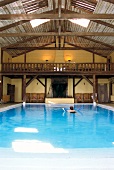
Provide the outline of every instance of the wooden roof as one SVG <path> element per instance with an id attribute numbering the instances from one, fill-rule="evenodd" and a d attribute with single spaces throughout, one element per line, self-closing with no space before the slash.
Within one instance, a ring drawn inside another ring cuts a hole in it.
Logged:
<path id="1" fill-rule="evenodd" d="M 76 50 L 83 49 L 90 52 L 106 57 L 110 55 L 114 50 L 114 0 L 1 0 L 0 3 L 0 45 L 2 49 L 6 51 L 13 57 L 17 56 L 36 49 L 43 50 L 47 49 L 54 50 L 54 49 L 58 50 L 62 49 L 67 50 Z M 90 19 L 90 22 L 87 28 L 81 26 L 73 23 L 68 20 L 75 18 L 81 18 Z M 50 21 L 33 28 L 29 22 L 33 19 L 50 19 Z M 48 46 L 52 44 L 52 47 L 48 47 Z"/>

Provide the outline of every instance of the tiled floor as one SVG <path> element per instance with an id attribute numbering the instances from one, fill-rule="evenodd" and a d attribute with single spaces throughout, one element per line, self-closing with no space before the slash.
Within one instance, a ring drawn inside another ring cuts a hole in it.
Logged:
<path id="1" fill-rule="evenodd" d="M 13 105 L 18 104 L 16 103 L 6 103 L 4 104 L 0 104 L 0 108 L 2 108 Z"/>

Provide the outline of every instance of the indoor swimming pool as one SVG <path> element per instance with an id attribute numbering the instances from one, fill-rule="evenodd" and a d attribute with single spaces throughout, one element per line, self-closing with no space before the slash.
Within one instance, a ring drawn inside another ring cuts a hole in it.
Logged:
<path id="1" fill-rule="evenodd" d="M 76 114 L 67 112 L 70 106 L 69 104 L 39 104 L 26 104 L 25 106 L 23 105 L 4 111 L 0 112 L 0 148 L 11 148 L 17 152 L 48 153 L 67 153 L 69 149 L 86 148 L 114 148 L 114 110 L 110 110 L 99 106 L 95 106 L 92 104 L 73 104 Z"/>

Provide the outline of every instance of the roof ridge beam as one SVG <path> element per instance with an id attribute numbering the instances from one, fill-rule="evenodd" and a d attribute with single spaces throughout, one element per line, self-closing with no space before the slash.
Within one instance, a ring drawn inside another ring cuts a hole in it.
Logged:
<path id="1" fill-rule="evenodd" d="M 42 36 L 114 36 L 114 32 L 61 32 L 60 34 L 57 32 L 39 32 L 35 33 L 31 32 L 27 32 L 23 33 L 0 33 L 0 37 L 18 37 L 33 36 L 37 36 L 35 37 Z"/>
<path id="2" fill-rule="evenodd" d="M 67 13 L 65 14 L 61 13 L 61 17 L 58 16 L 58 14 L 47 14 L 41 13 L 43 14 L 0 14 L 0 20 L 9 20 L 18 19 L 25 20 L 40 19 L 50 19 L 54 20 L 53 19 L 57 20 L 61 19 L 59 20 L 73 19 L 71 18 L 82 19 L 82 18 L 85 19 L 95 20 L 98 19 L 110 19 L 110 20 L 114 19 L 114 14 L 80 14 L 74 13 L 76 14 Z"/>

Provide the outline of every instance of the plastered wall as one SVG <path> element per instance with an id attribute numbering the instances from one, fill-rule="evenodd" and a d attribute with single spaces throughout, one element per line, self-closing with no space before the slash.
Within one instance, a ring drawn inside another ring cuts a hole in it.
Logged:
<path id="1" fill-rule="evenodd" d="M 44 87 L 39 81 L 35 79 L 35 80 L 32 81 L 29 85 L 28 87 L 27 85 L 26 92 L 27 93 L 44 93 L 45 92 L 45 88 Z M 45 84 L 45 80 L 42 78 L 39 80 L 44 84 Z M 27 79 L 27 81 L 28 81 L 28 80 Z"/>
<path id="2" fill-rule="evenodd" d="M 7 93 L 7 84 L 10 84 L 15 85 L 15 102 L 22 102 L 22 80 L 20 79 L 12 79 L 5 77 L 4 76 L 3 83 L 3 95 L 6 95 Z M 91 86 L 91 84 L 84 79 L 75 87 L 75 93 L 92 93 L 93 91 L 93 86 Z M 45 89 L 43 85 L 37 80 L 35 79 L 26 89 L 26 93 L 45 93 Z M 66 95 L 70 96 L 73 96 L 73 80 L 74 79 L 70 78 L 68 80 L 68 94 Z M 51 95 L 47 97 L 53 97 L 52 95 L 51 80 L 49 77 L 47 80 L 47 95 L 48 93 Z M 98 83 L 102 84 L 107 83 L 108 85 L 108 79 L 98 79 Z M 43 84 L 45 84 L 45 79 L 42 78 L 40 79 Z M 112 93 L 114 96 L 114 85 L 113 83 Z M 79 80 L 80 79 L 75 79 L 75 85 Z M 91 82 L 94 80 L 90 79 Z M 27 81 L 29 80 L 28 78 Z"/>
<path id="3" fill-rule="evenodd" d="M 8 62 L 6 63 L 11 62 L 12 62 L 12 58 L 11 55 L 10 55 L 6 52 L 4 50 L 3 55 L 3 62 Z"/>
<path id="4" fill-rule="evenodd" d="M 3 81 L 3 95 L 7 95 L 7 84 L 11 84 L 11 79 L 7 77 L 4 76 Z"/>
<path id="5" fill-rule="evenodd" d="M 59 63 L 64 62 L 68 62 L 68 60 L 71 60 L 71 62 L 82 63 L 89 63 L 93 62 L 93 54 L 89 52 L 82 50 L 75 50 L 77 51 L 71 50 L 63 50 L 65 51 L 59 50 L 36 50 L 31 52 L 30 52 L 26 54 L 26 61 L 27 63 L 42 62 L 46 62 L 47 59 L 49 63 L 50 62 L 55 62 Z M 19 56 L 14 58 L 12 58 L 12 62 L 24 62 L 24 55 Z M 95 61 L 96 62 L 106 62 L 106 58 L 100 57 L 102 56 L 94 55 Z"/>
<path id="6" fill-rule="evenodd" d="M 26 56 L 26 62 L 33 62 L 31 63 L 38 62 L 46 62 L 45 60 L 49 60 L 48 62 L 68 62 L 68 60 L 71 60 L 71 62 L 84 63 L 89 62 L 93 62 L 93 54 L 89 52 L 82 50 L 73 51 L 69 50 L 64 51 L 48 50 L 38 50 L 40 51 L 35 51 L 27 53 Z M 3 84 L 3 94 L 7 94 L 7 85 L 8 83 L 14 85 L 15 85 L 15 93 L 16 93 L 15 97 L 15 101 L 17 102 L 21 102 L 22 100 L 22 80 L 20 79 L 11 79 L 4 77 Z M 93 92 L 93 88 L 87 81 L 83 79 L 75 88 L 75 93 L 91 93 Z M 44 86 L 40 85 L 42 84 L 36 80 L 34 80 L 26 89 L 26 93 L 45 93 Z M 4 52 L 3 62 L 16 62 L 23 63 L 24 61 L 24 55 L 12 58 L 11 57 L 7 52 Z M 68 79 L 68 95 L 73 96 L 73 81 L 72 79 Z M 100 57 L 102 56 L 95 55 L 95 62 L 107 62 L 106 59 L 107 58 Z M 47 93 L 51 91 L 52 90 L 50 87 L 51 83 L 51 79 L 47 79 Z M 108 85 L 108 79 L 100 79 L 99 78 L 98 83 L 102 84 L 103 83 L 107 83 Z M 114 53 L 112 53 L 111 56 L 112 62 L 114 62 Z M 113 85 L 112 92 L 114 96 L 114 83 Z M 43 82 L 41 83 L 45 83 L 45 80 L 43 79 L 39 79 Z M 75 82 L 76 84 L 79 80 L 80 79 L 75 79 Z M 60 54 L 61 56 L 61 61 L 60 58 Z M 93 81 L 92 78 L 91 81 Z"/>
<path id="7" fill-rule="evenodd" d="M 84 79 L 82 79 L 82 80 L 75 88 L 75 93 L 92 93 L 93 91 L 93 86 L 88 82 Z M 75 79 L 75 83 L 77 83 L 79 80 L 80 79 Z M 94 82 L 92 81 L 94 80 L 90 79 L 91 82 Z"/>

